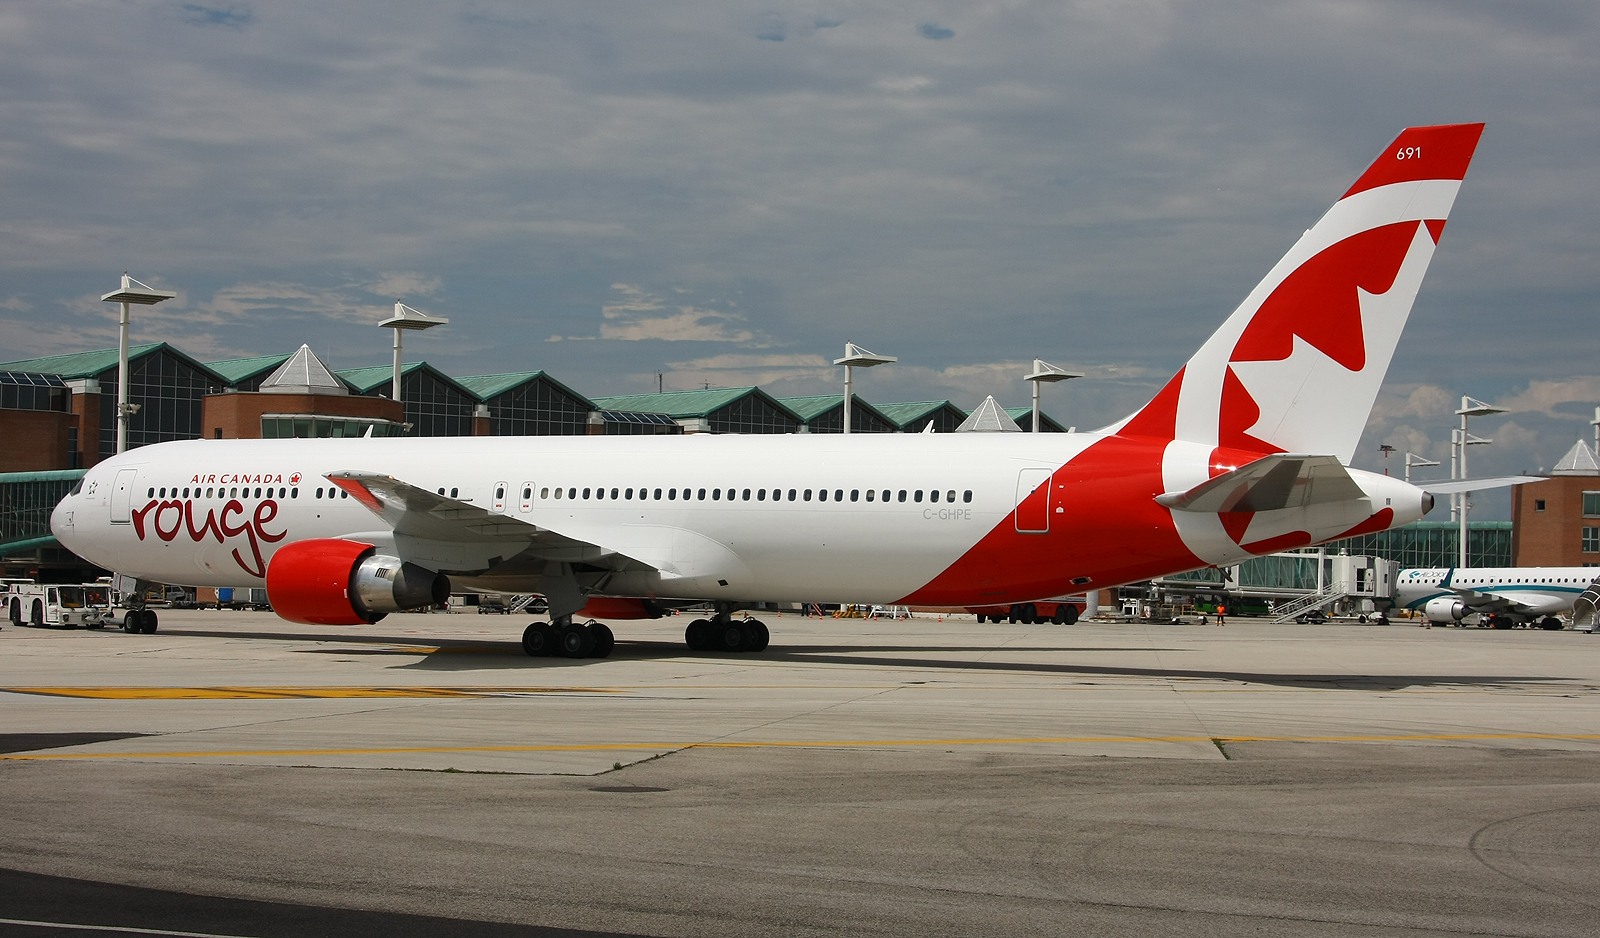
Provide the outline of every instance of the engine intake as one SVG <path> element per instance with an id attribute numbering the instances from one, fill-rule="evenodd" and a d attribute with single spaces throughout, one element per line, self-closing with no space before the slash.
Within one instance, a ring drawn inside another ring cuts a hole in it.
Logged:
<path id="1" fill-rule="evenodd" d="M 343 625 L 374 623 L 388 613 L 442 603 L 448 599 L 450 585 L 448 577 L 392 556 L 377 554 L 373 545 L 345 539 L 313 539 L 292 543 L 276 551 L 266 572 L 268 599 L 276 613 L 287 620 L 306 624 Z"/>
<path id="2" fill-rule="evenodd" d="M 1460 599 L 1449 597 L 1435 597 L 1427 602 L 1423 608 L 1424 615 L 1431 621 L 1438 622 L 1459 621 L 1463 619 L 1469 614 L 1469 610 Z"/>

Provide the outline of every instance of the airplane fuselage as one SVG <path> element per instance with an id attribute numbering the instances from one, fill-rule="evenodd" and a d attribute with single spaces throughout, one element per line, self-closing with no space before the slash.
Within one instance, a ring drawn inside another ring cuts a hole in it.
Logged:
<path id="1" fill-rule="evenodd" d="M 419 488 L 616 552 L 640 563 L 587 585 L 607 595 L 730 601 L 837 601 L 954 604 L 1031 600 L 1096 589 L 1330 538 L 1377 516 L 1381 528 L 1421 518 L 1423 492 L 1387 477 L 1351 471 L 1369 498 L 1353 503 L 1257 513 L 1232 528 L 1202 524 L 1155 504 L 1155 496 L 1203 482 L 1223 463 L 1238 465 L 1260 456 L 1191 444 L 1102 434 L 965 433 L 890 435 L 772 435 L 192 441 L 142 447 L 100 463 L 58 508 L 52 524 L 62 544 L 109 569 L 158 582 L 197 586 L 260 586 L 277 549 L 311 538 L 350 538 L 410 557 L 419 556 L 366 507 L 327 480 L 327 473 L 378 470 Z M 432 560 L 461 589 L 538 592 L 541 565 L 508 556 Z"/>

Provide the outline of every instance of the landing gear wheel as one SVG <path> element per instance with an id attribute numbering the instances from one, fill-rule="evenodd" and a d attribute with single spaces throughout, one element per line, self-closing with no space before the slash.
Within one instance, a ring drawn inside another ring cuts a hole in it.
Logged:
<path id="1" fill-rule="evenodd" d="M 1560 618 L 1553 616 L 1546 616 L 1540 623 L 1540 627 L 1545 630 L 1563 630 L 1564 624 Z"/>
<path id="2" fill-rule="evenodd" d="M 548 656 L 554 653 L 556 645 L 554 630 L 552 626 L 547 623 L 536 622 L 529 625 L 523 633 L 522 642 L 526 654 L 533 657 Z"/>
<path id="3" fill-rule="evenodd" d="M 732 652 L 740 652 L 748 649 L 751 643 L 752 636 L 742 623 L 730 621 L 715 627 L 715 634 L 722 650 Z"/>
<path id="4" fill-rule="evenodd" d="M 124 614 L 122 621 L 121 628 L 125 633 L 134 634 L 139 633 L 142 623 L 140 614 L 138 610 L 130 610 Z"/>
<path id="5" fill-rule="evenodd" d="M 139 624 L 139 631 L 144 634 L 152 634 L 156 632 L 158 625 L 158 620 L 157 613 L 151 609 L 147 608 L 140 611 Z"/>
<path id="6" fill-rule="evenodd" d="M 559 645 L 562 656 L 575 659 L 588 657 L 594 648 L 594 634 L 585 626 L 572 624 L 561 630 L 559 637 Z"/>
<path id="7" fill-rule="evenodd" d="M 691 650 L 700 651 L 707 650 L 711 647 L 712 637 L 711 623 L 703 618 L 692 621 L 685 629 L 685 640 L 687 645 Z"/>
<path id="8" fill-rule="evenodd" d="M 585 627 L 593 634 L 593 643 L 590 655 L 596 658 L 607 658 L 614 649 L 615 642 L 613 633 L 605 624 L 597 622 L 591 622 Z"/>
<path id="9" fill-rule="evenodd" d="M 759 620 L 749 619 L 744 624 L 750 633 L 750 643 L 747 650 L 754 652 L 764 651 L 768 646 L 770 639 L 770 633 L 768 627 Z"/>

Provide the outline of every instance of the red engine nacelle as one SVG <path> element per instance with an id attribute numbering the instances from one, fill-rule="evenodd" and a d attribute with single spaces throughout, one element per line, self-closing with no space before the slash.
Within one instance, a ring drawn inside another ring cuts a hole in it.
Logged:
<path id="1" fill-rule="evenodd" d="M 450 586 L 448 577 L 394 557 L 377 554 L 373 545 L 344 539 L 312 539 L 289 544 L 276 551 L 266 572 L 268 599 L 276 613 L 287 620 L 306 624 L 347 625 L 374 623 L 388 613 L 442 603 L 448 600 Z"/>

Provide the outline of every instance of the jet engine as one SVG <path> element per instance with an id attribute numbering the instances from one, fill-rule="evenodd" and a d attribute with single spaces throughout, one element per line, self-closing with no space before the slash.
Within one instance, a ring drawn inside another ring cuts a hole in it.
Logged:
<path id="1" fill-rule="evenodd" d="M 376 553 L 374 545 L 343 539 L 312 539 L 289 544 L 276 551 L 266 572 L 268 599 L 277 615 L 288 620 L 305 624 L 344 625 L 374 623 L 388 613 L 444 603 L 451 589 L 448 577 L 400 559 Z"/>
<path id="2" fill-rule="evenodd" d="M 1460 621 L 1468 615 L 1469 611 L 1461 600 L 1451 597 L 1436 597 L 1427 602 L 1423 608 L 1424 615 L 1431 621 L 1438 622 Z"/>

